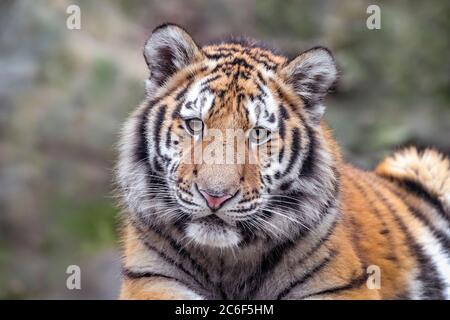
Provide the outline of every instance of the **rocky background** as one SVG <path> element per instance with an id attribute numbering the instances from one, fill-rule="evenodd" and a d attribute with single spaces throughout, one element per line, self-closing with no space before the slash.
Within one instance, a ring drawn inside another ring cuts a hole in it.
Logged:
<path id="1" fill-rule="evenodd" d="M 245 35 L 257 38 L 279 47 L 290 57 L 314 45 L 325 45 L 334 51 L 342 72 L 342 79 L 336 93 L 328 98 L 327 119 L 341 144 L 346 159 L 364 168 L 372 168 L 385 154 L 407 144 L 430 145 L 450 153 L 450 18 L 450 1 L 333 1 L 255 0 L 133 1 L 3 0 L 0 4 L 0 299 L 66 298 L 111 299 L 117 297 L 120 275 L 117 229 L 119 224 L 112 181 L 112 172 L 116 155 L 115 146 L 120 124 L 144 96 L 143 84 L 147 71 L 141 52 L 143 44 L 153 28 L 163 22 L 175 22 L 187 28 L 200 44 L 229 35 Z M 66 267 L 73 264 L 80 265 L 82 275 L 81 290 L 67 290 L 66 285 Z M 366 29 L 368 4 L 378 4 L 381 9 L 381 30 Z M 72 3 L 81 7 L 81 30 L 68 30 L 66 9 Z"/>

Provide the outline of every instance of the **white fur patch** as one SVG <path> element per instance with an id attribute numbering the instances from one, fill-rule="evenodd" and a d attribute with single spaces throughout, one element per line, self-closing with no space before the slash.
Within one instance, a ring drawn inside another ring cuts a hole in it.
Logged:
<path id="1" fill-rule="evenodd" d="M 430 232 L 427 228 L 423 227 L 420 232 L 418 236 L 419 243 L 422 245 L 424 250 L 430 258 L 434 265 L 438 274 L 439 274 L 441 279 L 444 283 L 445 289 L 444 293 L 446 299 L 450 299 L 450 261 L 447 255 L 446 251 L 441 244 Z"/>
<path id="2" fill-rule="evenodd" d="M 204 81 L 208 79 L 207 77 L 196 81 L 188 91 L 186 95 L 186 101 L 180 110 L 181 117 L 185 118 L 196 117 L 204 119 L 208 113 L 211 107 L 214 100 L 214 95 L 209 92 L 205 92 L 201 93 Z M 187 108 L 187 103 L 190 103 L 190 108 Z"/>
<path id="3" fill-rule="evenodd" d="M 262 97 L 262 101 L 256 100 L 252 102 L 250 100 L 247 104 L 246 108 L 249 113 L 249 118 L 253 126 L 261 126 L 266 128 L 272 131 L 278 130 L 278 122 L 277 120 L 278 116 L 277 112 L 278 108 L 278 105 L 270 90 L 265 86 L 261 86 L 264 92 L 264 96 Z M 270 115 L 274 115 L 275 121 L 271 122 L 269 121 Z M 266 115 L 266 111 L 269 116 L 268 118 Z"/>
<path id="4" fill-rule="evenodd" d="M 437 197 L 442 203 L 445 209 L 450 213 L 450 160 L 442 154 L 432 149 L 427 149 L 420 153 L 416 148 L 408 148 L 394 154 L 386 159 L 377 167 L 376 171 L 385 176 L 389 176 L 401 180 L 409 180 L 417 183 L 421 185 L 429 192 Z"/>
<path id="5" fill-rule="evenodd" d="M 212 226 L 201 222 L 192 222 L 187 225 L 186 230 L 186 236 L 191 239 L 198 244 L 212 247 L 223 248 L 228 248 L 235 247 L 241 240 L 241 236 L 234 230 L 227 226 L 220 226 L 216 225 Z"/>

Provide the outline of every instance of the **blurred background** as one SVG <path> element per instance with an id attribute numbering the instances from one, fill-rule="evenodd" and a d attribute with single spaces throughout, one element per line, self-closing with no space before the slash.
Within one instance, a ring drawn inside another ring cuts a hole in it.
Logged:
<path id="1" fill-rule="evenodd" d="M 143 82 L 148 72 L 141 53 L 143 44 L 153 28 L 164 22 L 175 22 L 185 27 L 200 44 L 229 35 L 247 35 L 277 46 L 290 57 L 317 44 L 332 48 L 342 71 L 342 80 L 337 92 L 328 98 L 327 119 L 342 147 L 347 160 L 364 168 L 371 168 L 385 155 L 400 146 L 411 144 L 435 146 L 448 154 L 450 150 L 450 1 L 330 1 L 258 0 L 130 1 L 2 0 L 0 4 L 0 299 L 68 298 L 112 299 L 117 297 L 120 281 L 120 270 L 117 229 L 119 224 L 112 183 L 112 171 L 116 156 L 115 145 L 120 124 L 144 97 Z M 66 267 L 73 264 L 81 266 L 81 290 L 67 290 L 66 285 Z M 367 6 L 375 3 L 381 7 L 381 30 L 367 30 Z M 72 3 L 81 7 L 81 30 L 68 30 L 66 9 Z"/>

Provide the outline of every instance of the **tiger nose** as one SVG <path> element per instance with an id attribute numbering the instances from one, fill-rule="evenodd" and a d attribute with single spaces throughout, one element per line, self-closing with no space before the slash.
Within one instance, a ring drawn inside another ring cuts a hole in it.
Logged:
<path id="1" fill-rule="evenodd" d="M 226 201 L 232 197 L 232 195 L 228 194 L 216 194 L 203 190 L 200 189 L 199 191 L 206 201 L 209 208 L 214 211 L 220 208 L 223 204 Z"/>

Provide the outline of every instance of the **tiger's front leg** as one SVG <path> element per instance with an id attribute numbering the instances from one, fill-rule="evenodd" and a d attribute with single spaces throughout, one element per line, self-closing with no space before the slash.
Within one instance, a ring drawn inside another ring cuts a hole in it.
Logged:
<path id="1" fill-rule="evenodd" d="M 150 250 L 140 238 L 135 228 L 128 224 L 124 230 L 122 235 L 124 240 L 123 276 L 122 284 L 119 299 L 144 300 L 197 300 L 204 299 L 205 292 L 201 294 L 195 291 L 200 289 L 189 283 L 189 277 L 174 266 L 166 261 L 154 250 Z M 158 242 L 152 238 L 153 244 Z M 147 236 L 152 234 L 150 231 Z"/>
<path id="2" fill-rule="evenodd" d="M 120 296 L 120 300 L 203 300 L 203 297 L 179 282 L 175 279 L 169 279 L 155 276 L 157 277 L 146 277 L 135 279 L 127 278 L 123 280 Z"/>

